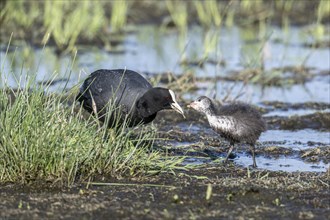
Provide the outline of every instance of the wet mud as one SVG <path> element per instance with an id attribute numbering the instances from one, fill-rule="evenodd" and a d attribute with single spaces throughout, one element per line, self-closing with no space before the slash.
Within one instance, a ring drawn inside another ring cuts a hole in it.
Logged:
<path id="1" fill-rule="evenodd" d="M 1 219 L 53 218 L 60 219 L 174 219 L 242 219 L 250 218 L 259 219 L 275 218 L 282 219 L 326 219 L 329 214 L 330 197 L 329 192 L 329 172 L 321 174 L 311 173 L 300 173 L 272 172 L 254 170 L 233 166 L 215 166 L 209 165 L 189 171 L 179 172 L 175 175 L 165 174 L 143 178 L 103 179 L 98 181 L 98 185 L 90 184 L 88 188 L 83 184 L 70 188 L 53 188 L 49 186 L 22 186 L 12 185 L 0 186 L 1 192 L 0 199 Z"/>
<path id="2" fill-rule="evenodd" d="M 268 123 L 270 128 L 276 128 L 284 130 L 306 129 L 306 128 L 323 130 L 328 131 L 330 130 L 330 114 L 328 111 L 327 113 L 317 112 L 317 113 L 300 116 L 282 117 L 278 117 L 274 116 L 268 118 Z"/>

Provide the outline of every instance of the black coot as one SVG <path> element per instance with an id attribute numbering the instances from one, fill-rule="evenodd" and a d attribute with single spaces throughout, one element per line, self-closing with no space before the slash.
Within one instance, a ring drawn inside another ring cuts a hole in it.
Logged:
<path id="1" fill-rule="evenodd" d="M 145 124 L 154 120 L 158 111 L 165 109 L 173 109 L 184 116 L 183 110 L 176 101 L 175 96 L 173 91 L 165 88 L 155 87 L 154 89 L 151 84 L 143 77 L 138 73 L 131 70 L 123 69 L 108 70 L 102 69 L 94 72 L 86 79 L 80 89 L 77 99 L 89 113 L 97 113 L 99 119 L 103 122 L 107 119 L 106 115 L 109 111 L 109 103 L 114 103 L 116 110 L 111 112 L 109 116 L 108 126 L 113 127 L 122 124 L 126 116 L 128 116 L 128 125 L 132 127 L 141 123 Z"/>
<path id="2" fill-rule="evenodd" d="M 266 124 L 259 112 L 254 108 L 248 104 L 240 103 L 235 103 L 223 106 L 217 109 L 209 98 L 205 96 L 201 96 L 196 100 L 188 106 L 191 107 L 199 112 L 204 113 L 207 117 L 209 123 L 213 130 L 214 130 L 230 142 L 230 147 L 226 156 L 225 163 L 226 163 L 230 154 L 233 149 L 235 143 L 244 142 L 248 143 L 251 147 L 252 154 L 253 158 L 253 167 L 256 167 L 255 154 L 255 144 L 259 137 L 261 133 L 266 130 Z"/>

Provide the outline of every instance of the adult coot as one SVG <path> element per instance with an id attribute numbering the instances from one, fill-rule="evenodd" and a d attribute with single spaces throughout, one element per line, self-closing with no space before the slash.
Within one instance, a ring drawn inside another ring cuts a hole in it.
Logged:
<path id="1" fill-rule="evenodd" d="M 244 142 L 248 143 L 251 147 L 252 154 L 253 158 L 253 167 L 256 167 L 255 154 L 255 144 L 261 133 L 266 130 L 266 124 L 259 112 L 254 108 L 248 104 L 240 103 L 235 103 L 227 105 L 222 106 L 219 108 L 215 108 L 213 102 L 209 98 L 205 96 L 201 96 L 196 100 L 189 105 L 188 106 L 206 115 L 209 123 L 213 130 L 214 130 L 230 142 L 230 147 L 226 156 L 225 163 L 227 162 L 229 156 L 233 149 L 235 143 Z"/>
<path id="2" fill-rule="evenodd" d="M 88 112 L 97 114 L 98 118 L 104 123 L 107 118 L 107 113 L 111 113 L 108 117 L 108 126 L 113 127 L 122 124 L 126 116 L 128 125 L 132 127 L 141 123 L 144 124 L 148 123 L 154 120 L 158 111 L 165 109 L 173 109 L 184 116 L 183 110 L 176 101 L 174 91 L 164 88 L 154 87 L 143 77 L 138 73 L 131 70 L 123 69 L 108 70 L 102 69 L 94 72 L 86 79 L 80 89 L 77 99 Z M 111 105 L 112 109 L 109 110 Z"/>

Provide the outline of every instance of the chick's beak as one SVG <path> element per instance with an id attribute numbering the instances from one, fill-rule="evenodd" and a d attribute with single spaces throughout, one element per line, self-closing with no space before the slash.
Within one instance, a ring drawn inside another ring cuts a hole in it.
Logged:
<path id="1" fill-rule="evenodd" d="M 187 106 L 187 107 L 195 109 L 196 105 L 196 104 L 197 103 L 193 102 L 188 105 Z"/>
<path id="2" fill-rule="evenodd" d="M 179 113 L 184 117 L 182 118 L 186 118 L 182 109 L 178 103 L 176 102 L 174 102 L 170 104 L 171 108 Z"/>

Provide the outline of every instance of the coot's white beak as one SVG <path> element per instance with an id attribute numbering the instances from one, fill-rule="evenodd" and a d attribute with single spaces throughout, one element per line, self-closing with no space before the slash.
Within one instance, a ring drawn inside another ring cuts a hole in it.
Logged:
<path id="1" fill-rule="evenodd" d="M 185 118 L 186 118 L 182 109 L 178 103 L 176 101 L 175 95 L 173 91 L 171 90 L 169 90 L 169 92 L 173 101 L 174 102 L 170 104 L 171 108 L 179 113 Z"/>
<path id="2" fill-rule="evenodd" d="M 178 103 L 176 102 L 170 104 L 171 108 L 179 113 L 185 118 L 186 118 L 182 109 Z"/>

